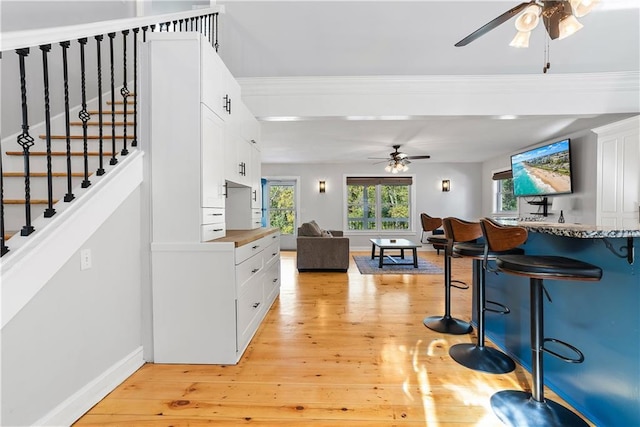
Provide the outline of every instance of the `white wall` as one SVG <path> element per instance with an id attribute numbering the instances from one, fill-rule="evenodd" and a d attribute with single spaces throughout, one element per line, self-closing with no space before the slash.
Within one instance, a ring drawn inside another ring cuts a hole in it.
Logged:
<path id="1" fill-rule="evenodd" d="M 597 135 L 589 130 L 561 136 L 552 140 L 542 141 L 538 144 L 524 148 L 518 152 L 557 141 L 566 138 L 571 138 L 571 147 L 573 182 L 573 194 L 565 197 L 572 197 L 574 204 L 574 209 L 569 212 L 564 212 L 564 216 L 567 223 L 574 223 L 595 224 L 596 216 L 596 185 Z M 493 181 L 491 179 L 492 171 L 510 169 L 510 157 L 514 152 L 484 162 L 482 166 L 482 216 L 492 216 L 493 201 L 492 190 Z M 537 212 L 537 206 L 531 206 L 526 203 L 525 198 L 519 198 L 519 217 L 531 217 L 530 212 Z M 558 213 L 550 211 L 551 215 L 546 219 L 550 221 L 557 221 Z M 549 196 L 549 203 L 552 203 L 553 198 Z"/>
<path id="2" fill-rule="evenodd" d="M 417 160 L 412 163 L 407 175 L 415 175 L 416 202 L 413 233 L 405 237 L 418 242 L 421 234 L 421 228 L 418 216 L 422 211 L 432 216 L 440 217 L 453 216 L 465 219 L 478 219 L 482 211 L 482 187 L 481 183 L 482 167 L 481 163 L 431 163 L 427 160 Z M 343 183 L 345 174 L 351 175 L 364 174 L 369 175 L 373 174 L 388 175 L 383 169 L 384 165 L 358 164 L 339 164 L 335 165 L 319 164 L 262 164 L 262 173 L 263 177 L 299 176 L 300 203 L 298 225 L 314 218 L 322 228 L 342 230 L 344 213 L 343 200 Z M 351 234 L 350 245 L 352 249 L 369 247 L 368 239 L 378 234 L 372 234 L 361 237 Z M 444 178 L 451 180 L 451 192 L 441 192 L 441 182 Z M 327 184 L 326 194 L 319 194 L 318 187 L 318 180 L 325 180 Z"/>
<path id="3" fill-rule="evenodd" d="M 44 287 L 2 330 L 2 402 L 0 426 L 32 425 L 88 384 L 98 378 L 141 346 L 141 321 L 140 260 L 141 252 L 140 215 L 141 197 L 139 188 L 118 208 L 82 246 L 92 250 L 92 268 L 80 271 L 80 251 L 76 252 Z"/>

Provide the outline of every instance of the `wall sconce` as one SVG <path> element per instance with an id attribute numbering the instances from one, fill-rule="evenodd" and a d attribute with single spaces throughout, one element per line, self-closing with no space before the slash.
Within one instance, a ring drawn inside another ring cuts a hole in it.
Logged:
<path id="1" fill-rule="evenodd" d="M 322 181 L 319 181 L 319 192 L 321 193 L 325 193 L 326 191 L 326 182 L 324 180 L 320 180 Z"/>
<path id="2" fill-rule="evenodd" d="M 445 192 L 449 192 L 450 190 L 450 180 L 442 180 L 442 191 Z"/>

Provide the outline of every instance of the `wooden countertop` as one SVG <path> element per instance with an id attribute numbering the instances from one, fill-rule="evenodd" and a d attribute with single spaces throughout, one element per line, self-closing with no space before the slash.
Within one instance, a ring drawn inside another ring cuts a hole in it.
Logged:
<path id="1" fill-rule="evenodd" d="M 210 243 L 227 242 L 233 242 L 236 247 L 242 246 L 268 235 L 279 232 L 279 228 L 273 228 L 260 228 L 248 230 L 227 230 L 225 237 L 224 237 L 209 241 Z"/>

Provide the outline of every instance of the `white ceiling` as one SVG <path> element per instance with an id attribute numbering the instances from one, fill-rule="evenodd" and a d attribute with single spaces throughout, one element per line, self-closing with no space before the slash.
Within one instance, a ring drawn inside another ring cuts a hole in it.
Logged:
<path id="1" fill-rule="evenodd" d="M 507 45 L 515 34 L 514 18 L 463 48 L 453 47 L 456 42 L 502 13 L 517 5 L 518 1 L 232 1 L 218 2 L 227 9 L 220 19 L 220 54 L 235 78 L 326 76 L 400 76 L 541 74 L 546 52 L 546 33 L 541 25 L 533 31 L 529 49 L 516 49 Z M 430 154 L 433 162 L 482 161 L 533 144 L 618 120 L 629 114 L 582 117 L 534 115 L 511 120 L 498 120 L 491 116 L 427 116 L 398 120 L 347 120 L 343 117 L 303 117 L 297 121 L 265 121 L 262 125 L 262 157 L 264 163 L 343 163 L 385 156 L 397 142 L 408 155 Z M 597 9 L 581 20 L 585 27 L 569 39 L 549 41 L 550 73 L 599 73 L 640 70 L 640 0 L 603 0 Z"/>

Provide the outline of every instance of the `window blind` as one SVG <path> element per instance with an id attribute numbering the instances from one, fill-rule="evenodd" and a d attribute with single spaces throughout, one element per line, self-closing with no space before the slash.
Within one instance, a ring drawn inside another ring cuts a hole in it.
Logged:
<path id="1" fill-rule="evenodd" d="M 369 186 L 381 184 L 382 185 L 412 185 L 412 177 L 347 177 L 347 185 L 369 185 Z"/>

